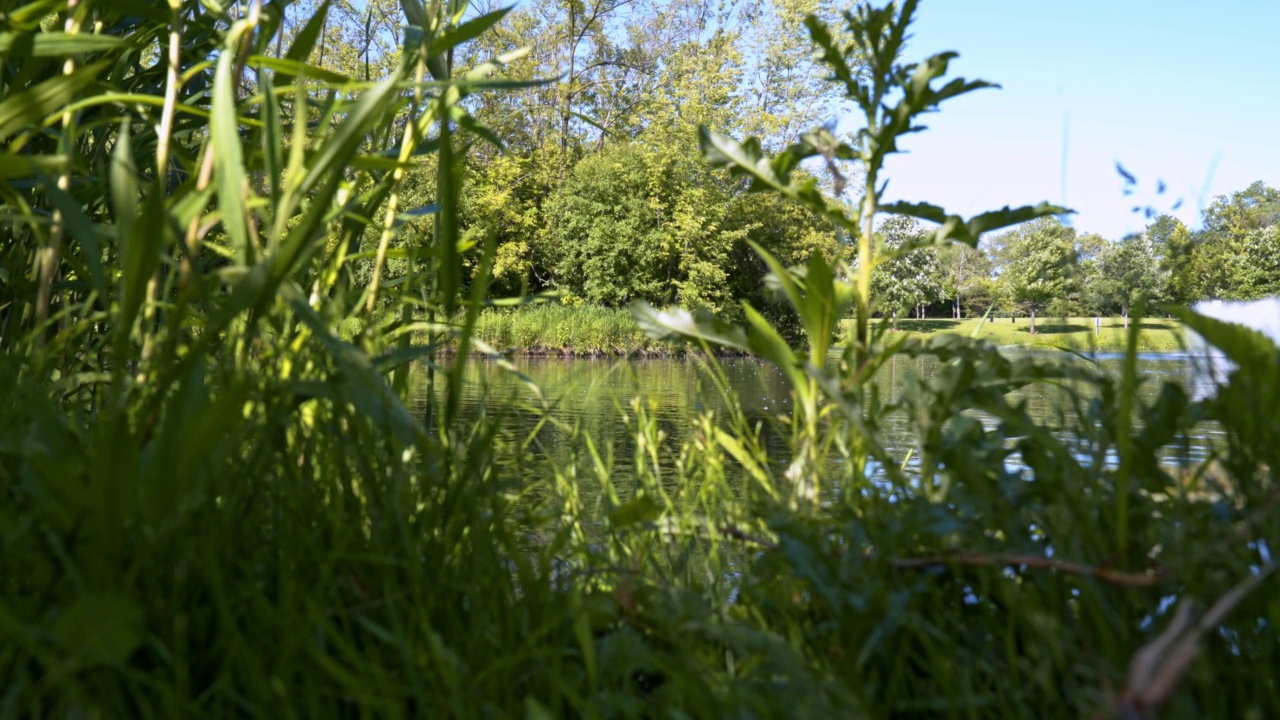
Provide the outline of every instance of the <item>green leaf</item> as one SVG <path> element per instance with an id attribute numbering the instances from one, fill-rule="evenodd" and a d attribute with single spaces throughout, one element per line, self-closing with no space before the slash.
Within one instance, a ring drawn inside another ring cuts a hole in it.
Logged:
<path id="1" fill-rule="evenodd" d="M 294 388 L 303 396 L 322 397 L 338 404 L 349 404 L 358 412 L 406 446 L 413 444 L 421 428 L 372 361 L 363 351 L 333 335 L 320 317 L 305 301 L 300 291 L 291 284 L 286 286 L 285 295 L 299 320 L 311 330 L 315 338 L 324 348 L 339 371 L 336 378 L 324 383 L 298 383 Z"/>
<path id="2" fill-rule="evenodd" d="M 428 47 L 428 56 L 439 56 L 458 46 L 479 36 L 496 24 L 512 10 L 515 6 L 510 6 L 481 15 L 459 26 L 448 28 L 437 36 Z"/>
<path id="3" fill-rule="evenodd" d="M 770 271 L 771 275 L 770 282 L 776 283 L 794 309 L 803 316 L 805 312 L 805 300 L 800 287 L 795 281 L 790 272 L 770 253 L 754 241 L 749 240 L 748 243 L 758 256 L 764 260 Z"/>
<path id="4" fill-rule="evenodd" d="M 0 141 L 6 140 L 13 135 L 28 127 L 41 124 L 46 118 L 56 113 L 71 101 L 77 93 L 95 81 L 98 75 L 111 64 L 106 61 L 78 68 L 71 75 L 59 75 L 43 82 L 25 91 L 9 95 L 0 103 Z"/>
<path id="5" fill-rule="evenodd" d="M 299 60 L 283 59 L 260 55 L 253 55 L 248 59 L 247 64 L 254 69 L 269 69 L 274 71 L 277 77 L 284 78 L 302 77 L 308 80 L 312 80 L 339 85 L 349 84 L 353 81 L 350 77 Z"/>
<path id="6" fill-rule="evenodd" d="M 67 0 L 37 0 L 24 6 L 11 10 L 5 10 L 4 20 L 9 26 L 21 29 L 34 30 L 38 29 L 40 21 L 58 9 Z"/>
<path id="7" fill-rule="evenodd" d="M 70 55 L 111 50 L 124 45 L 125 41 L 121 38 L 109 35 L 89 34 L 70 34 L 62 32 L 42 32 L 30 37 L 31 43 L 29 50 L 30 57 L 61 57 Z M 16 43 L 20 45 L 24 37 L 11 33 L 0 33 L 0 55 L 9 55 Z"/>
<path id="8" fill-rule="evenodd" d="M 552 712 L 541 702 L 531 695 L 528 695 L 524 697 L 526 720 L 554 720 L 557 716 Z"/>
<path id="9" fill-rule="evenodd" d="M 28 178 L 43 174 L 54 174 L 63 172 L 69 166 L 70 157 L 66 155 L 18 155 L 0 154 L 0 180 L 10 180 Z"/>
<path id="10" fill-rule="evenodd" d="M 281 185 L 285 169 L 285 163 L 283 155 L 284 137 L 280 105 L 275 93 L 274 80 L 270 75 L 264 75 L 261 80 L 264 100 L 262 107 L 263 114 L 262 147 L 264 168 L 269 188 L 269 196 L 272 208 L 278 208 L 282 191 Z"/>
<path id="11" fill-rule="evenodd" d="M 699 129 L 699 142 L 704 158 L 714 166 L 730 168 L 731 173 L 745 175 L 753 179 L 753 187 L 758 184 L 782 191 L 786 189 L 787 184 L 784 178 L 779 177 L 772 166 L 764 155 L 759 142 L 756 138 L 751 138 L 741 143 L 725 136 L 712 132 L 704 126 Z"/>
<path id="12" fill-rule="evenodd" d="M 123 247 L 126 238 L 131 237 L 138 210 L 139 193 L 137 179 L 138 175 L 131 148 L 130 122 L 126 119 L 122 122 L 117 141 L 112 156 L 109 175 L 112 206 L 115 223 L 117 247 Z"/>
<path id="13" fill-rule="evenodd" d="M 425 8 L 423 4 L 420 0 L 400 0 L 401 7 L 404 11 L 409 25 L 419 28 L 424 28 L 428 26 L 428 20 Z"/>
<path id="14" fill-rule="evenodd" d="M 272 259 L 273 283 L 282 280 L 305 253 L 324 238 L 315 234 L 329 212 L 329 203 L 339 187 L 342 169 L 350 160 L 366 136 L 367 127 L 388 110 L 388 98 L 396 88 L 398 77 L 393 75 L 366 91 L 336 131 L 311 158 L 301 182 L 286 191 L 276 217 L 273 233 L 283 237 Z M 291 213 L 308 196 L 311 203 L 296 224 Z M 299 153 L 296 169 L 299 173 L 303 170 Z M 294 157 L 290 159 L 290 175 L 295 171 Z M 325 184 L 316 190 L 323 179 Z"/>
<path id="15" fill-rule="evenodd" d="M 741 328 L 721 321 L 706 313 L 700 313 L 696 316 L 684 309 L 672 308 L 659 311 L 646 302 L 638 301 L 631 305 L 630 311 L 643 332 L 650 337 L 657 340 L 684 342 L 692 341 L 748 352 L 749 347 L 745 333 Z"/>
<path id="16" fill-rule="evenodd" d="M 772 160 L 765 157 L 758 140 L 751 138 L 741 143 L 722 135 L 712 132 L 705 126 L 699 126 L 699 142 L 704 158 L 714 166 L 727 168 L 731 175 L 744 176 L 751 179 L 750 191 L 773 190 L 806 206 L 814 212 L 830 220 L 839 227 L 854 233 L 858 232 L 857 221 L 847 216 L 841 207 L 831 205 L 823 196 L 814 178 L 808 178 L 798 184 L 792 183 L 790 173 L 803 159 L 818 153 L 817 147 L 803 144 L 794 145 Z"/>
<path id="17" fill-rule="evenodd" d="M 501 152 L 505 154 L 506 150 L 505 145 L 500 137 L 491 130 L 475 120 L 469 113 L 460 112 L 455 119 L 461 127 L 484 139 L 491 145 Z"/>
<path id="18" fill-rule="evenodd" d="M 1073 213 L 1073 210 L 1043 202 L 1037 205 L 1014 208 L 1007 206 L 999 210 L 981 213 L 966 221 L 960 216 L 947 214 L 943 208 L 927 203 L 892 202 L 883 204 L 877 209 L 880 213 L 904 215 L 937 223 L 940 227 L 920 240 L 903 244 L 897 251 L 886 256 L 882 261 L 887 261 L 923 247 L 958 242 L 975 247 L 983 234 L 1040 218 Z"/>
<path id="19" fill-rule="evenodd" d="M 626 527 L 657 520 L 662 514 L 664 506 L 656 500 L 648 495 L 639 495 L 624 503 L 611 511 L 609 515 L 610 524 L 616 528 Z"/>
<path id="20" fill-rule="evenodd" d="M 119 294 L 122 299 L 119 320 L 117 326 L 117 348 L 122 351 L 145 297 L 146 287 L 159 264 L 160 252 L 165 236 L 167 215 L 164 203 L 162 190 L 158 187 L 153 187 L 129 233 L 116 236 L 123 262 Z"/>
<path id="21" fill-rule="evenodd" d="M 846 61 L 843 53 L 837 44 L 827 24 L 816 16 L 811 14 L 804 19 L 804 24 L 813 42 L 821 48 L 820 59 L 831 69 L 833 78 L 845 85 L 847 93 L 851 96 L 856 95 L 860 88 L 853 72 Z"/>
<path id="22" fill-rule="evenodd" d="M 254 261 L 254 251 L 250 244 L 249 221 L 246 205 L 247 181 L 248 175 L 244 164 L 241 134 L 236 102 L 234 73 L 235 53 L 225 47 L 219 59 L 215 73 L 210 131 L 214 154 L 218 203 L 223 225 L 239 263 L 248 265 Z"/>
<path id="23" fill-rule="evenodd" d="M 852 293 L 838 294 L 834 271 L 820 253 L 814 253 L 810 259 L 805 280 L 804 302 L 802 312 L 810 345 L 811 360 L 816 366 L 822 367 L 836 329 L 836 324 L 848 308 L 845 299 L 852 300 Z"/>
<path id="24" fill-rule="evenodd" d="M 69 235 L 78 241 L 93 287 L 100 297 L 105 298 L 107 285 L 106 273 L 103 266 L 102 248 L 98 236 L 99 228 L 88 216 L 77 201 L 59 187 L 50 179 L 45 183 L 43 188 L 54 207 L 60 211 L 63 223 Z"/>
<path id="25" fill-rule="evenodd" d="M 786 341 L 766 319 L 747 303 L 743 303 L 744 314 L 750 331 L 748 347 L 752 353 L 773 363 L 787 378 L 793 388 L 799 388 L 804 378 L 799 359 Z"/>

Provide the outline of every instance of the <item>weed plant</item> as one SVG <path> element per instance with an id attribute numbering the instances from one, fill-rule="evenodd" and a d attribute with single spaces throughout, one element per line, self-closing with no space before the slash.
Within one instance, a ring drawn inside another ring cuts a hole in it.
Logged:
<path id="1" fill-rule="evenodd" d="M 1010 208 L 965 220 L 928 205 L 884 202 L 881 165 L 926 110 L 984 84 L 942 79 L 952 54 L 900 64 L 915 2 L 849 11 L 840 42 L 816 19 L 808 27 L 828 67 L 867 122 L 851 144 L 819 129 L 771 159 L 758 146 L 703 132 L 705 156 L 764 191 L 780 193 L 826 217 L 858 242 L 856 266 L 773 267 L 770 282 L 803 320 L 805 346 L 792 347 L 749 306 L 742 327 L 676 310 L 634 309 L 650 336 L 751 353 L 777 365 L 794 393 L 791 413 L 770 431 L 785 439 L 786 458 L 766 452 L 761 424 L 744 416 L 708 352 L 703 356 L 725 409 L 700 413 L 688 442 L 671 443 L 643 400 L 619 409 L 637 446 L 627 484 L 617 482 L 612 452 L 568 424 L 574 457 L 552 462 L 534 433 L 515 433 L 496 402 L 462 418 L 459 388 L 481 319 L 491 247 L 457 227 L 458 155 L 489 135 L 466 113 L 469 94 L 503 89 L 502 58 L 473 71 L 455 72 L 450 50 L 500 20 L 502 11 L 468 19 L 463 1 L 402 2 L 410 29 L 399 70 L 377 83 L 358 82 L 306 65 L 323 12 L 277 57 L 278 4 L 182 1 L 32 0 L 0 12 L 0 488 L 0 717 L 1157 717 L 1272 717 L 1280 714 L 1274 593 L 1280 350 L 1262 335 L 1177 311 L 1236 366 L 1215 396 L 1194 400 L 1173 384 L 1138 402 L 1134 328 L 1119 380 L 1077 360 L 1004 356 L 991 344 L 950 335 L 922 340 L 879 333 L 871 322 L 870 268 L 886 259 L 870 232 L 877 213 L 913 214 L 938 225 L 929 242 L 960 242 L 1061 208 Z M 867 190 L 852 208 L 789 174 L 805 158 L 860 167 Z M 933 378 L 912 377 L 892 404 L 877 396 L 874 371 L 894 356 L 934 355 L 943 367 Z M 1072 412 L 1059 423 L 1035 422 L 1009 392 L 1032 383 L 1058 383 Z M 430 209 L 400 207 L 403 174 L 426 155 L 435 164 L 440 198 Z M 1166 462 L 1203 422 L 1218 423 L 1226 438 L 1214 462 L 1189 467 Z M 917 442 L 907 463 L 882 448 L 879 430 L 893 413 L 908 417 Z M 411 362 L 426 367 L 429 403 L 411 411 L 405 402 Z M 849 347 L 831 350 L 836 324 L 850 307 L 857 317 Z M 428 222 L 430 242 L 395 251 L 389 241 Z M 476 253 L 477 282 L 464 282 L 460 252 Z"/>

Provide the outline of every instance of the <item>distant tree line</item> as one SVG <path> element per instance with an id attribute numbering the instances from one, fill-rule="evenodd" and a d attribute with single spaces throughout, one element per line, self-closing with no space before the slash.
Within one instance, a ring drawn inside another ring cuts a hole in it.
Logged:
<path id="1" fill-rule="evenodd" d="M 1247 300 L 1280 294 L 1280 191 L 1257 181 L 1244 190 L 1218 197 L 1202 212 L 1202 228 L 1192 231 L 1172 215 L 1159 215 L 1141 232 L 1116 241 L 1076 230 L 1055 219 L 1043 219 L 984 240 L 977 248 L 921 249 L 876 270 L 882 308 L 885 313 L 948 314 L 952 317 L 981 315 L 990 310 L 1032 316 L 1128 316 L 1137 305 L 1187 304 L 1210 299 Z M 895 218 L 880 227 L 885 244 L 899 244 L 924 228 Z"/>

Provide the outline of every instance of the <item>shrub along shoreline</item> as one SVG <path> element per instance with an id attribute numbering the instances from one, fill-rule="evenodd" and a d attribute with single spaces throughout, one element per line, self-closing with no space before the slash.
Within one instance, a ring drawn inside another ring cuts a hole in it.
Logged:
<path id="1" fill-rule="evenodd" d="M 628 310 L 591 305 L 568 305 L 547 303 L 508 309 L 489 309 L 479 313 L 474 336 L 506 354 L 533 357 L 676 357 L 685 354 L 687 348 L 646 337 Z M 1113 353 L 1125 351 L 1126 333 L 1122 318 L 1102 318 L 1101 332 L 1095 333 L 1094 318 L 1041 318 L 1036 335 L 1030 334 L 1028 319 L 1002 317 L 983 321 L 979 318 L 951 319 L 899 320 L 898 332 L 921 338 L 950 332 L 970 337 L 977 329 L 977 337 L 1004 347 Z M 1183 328 L 1178 321 L 1159 318 L 1144 319 L 1138 341 L 1138 351 L 1146 353 L 1176 352 L 1183 349 Z M 838 343 L 844 344 L 852 330 L 852 320 L 843 323 Z"/>

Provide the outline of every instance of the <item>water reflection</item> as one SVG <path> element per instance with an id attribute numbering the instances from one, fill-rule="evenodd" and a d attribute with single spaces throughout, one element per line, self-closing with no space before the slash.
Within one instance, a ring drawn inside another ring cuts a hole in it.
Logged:
<path id="1" fill-rule="evenodd" d="M 656 359 L 596 359 L 518 358 L 511 360 L 523 378 L 483 359 L 470 363 L 461 395 L 464 413 L 477 413 L 482 397 L 490 408 L 500 407 L 505 411 L 503 422 L 508 431 L 524 436 L 536 432 L 540 449 L 562 460 L 572 451 L 565 428 L 541 422 L 537 408 L 545 403 L 566 427 L 576 426 L 592 437 L 600 448 L 611 448 L 617 473 L 632 467 L 634 444 L 625 418 L 633 417 L 631 402 L 641 397 L 661 431 L 676 445 L 690 437 L 698 414 L 706 409 L 721 415 L 726 404 L 701 362 L 694 358 Z M 785 443 L 770 430 L 773 421 L 789 413 L 789 394 L 785 380 L 775 366 L 752 358 L 720 359 L 730 390 L 738 397 L 746 416 L 766 428 L 766 440 L 781 462 L 785 457 Z M 1206 379 L 1192 379 L 1186 355 L 1139 355 L 1138 370 L 1143 379 L 1138 397 L 1147 402 L 1155 398 L 1164 382 L 1180 383 L 1193 397 L 1204 395 Z M 1018 391 L 1032 417 L 1050 426 L 1071 426 L 1073 411 L 1065 402 L 1066 389 L 1041 383 Z M 939 370 L 936 357 L 897 357 L 887 364 L 875 379 L 881 399 L 889 403 L 899 399 L 907 376 L 930 378 Z M 1193 433 L 1183 448 L 1169 450 L 1169 459 L 1184 462 L 1205 459 L 1221 434 L 1210 426 Z M 902 460 L 913 443 L 906 418 L 900 413 L 887 417 L 881 426 L 887 448 Z M 1122 355 L 1099 355 L 1093 359 L 1117 377 L 1122 368 Z M 425 405 L 426 385 L 421 381 L 415 404 Z M 541 398 L 526 385 L 526 378 L 540 387 Z"/>

